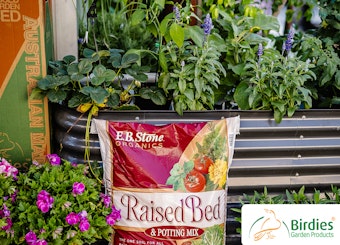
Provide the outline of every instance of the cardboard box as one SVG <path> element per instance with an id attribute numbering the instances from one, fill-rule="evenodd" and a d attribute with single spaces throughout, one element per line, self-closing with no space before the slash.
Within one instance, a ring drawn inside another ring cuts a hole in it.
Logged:
<path id="1" fill-rule="evenodd" d="M 37 79 L 45 75 L 47 71 L 47 61 L 52 55 L 52 31 L 50 30 L 49 11 L 48 3 L 44 0 L 33 1 L 21 0 L 0 0 L 0 37 L 1 57 L 0 82 L 0 157 L 5 158 L 20 169 L 24 169 L 35 160 L 41 162 L 45 161 L 46 154 L 50 153 L 50 127 L 47 100 L 32 100 L 29 98 L 32 88 L 36 86 Z"/>

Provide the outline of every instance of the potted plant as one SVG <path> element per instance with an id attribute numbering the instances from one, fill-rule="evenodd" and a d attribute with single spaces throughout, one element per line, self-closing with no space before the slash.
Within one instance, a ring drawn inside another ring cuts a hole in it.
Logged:
<path id="1" fill-rule="evenodd" d="M 115 221 L 120 219 L 120 212 L 112 205 L 110 197 L 102 192 L 102 185 L 89 171 L 89 165 L 72 163 L 61 158 L 55 154 L 47 155 L 48 162 L 42 164 L 35 162 L 30 166 L 27 172 L 20 173 L 2 158 L 0 167 L 1 171 L 1 182 L 2 190 L 8 190 L 3 193 L 6 198 L 3 202 L 0 214 L 2 229 L 0 235 L 2 244 L 9 244 L 12 242 L 16 244 L 90 244 L 102 239 L 110 241 Z M 14 185 L 10 183 L 12 178 L 17 179 Z"/>

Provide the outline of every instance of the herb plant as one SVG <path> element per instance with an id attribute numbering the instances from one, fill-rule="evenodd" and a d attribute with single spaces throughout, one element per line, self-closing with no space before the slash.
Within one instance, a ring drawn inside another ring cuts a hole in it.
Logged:
<path id="1" fill-rule="evenodd" d="M 220 61 L 221 54 L 220 49 L 222 47 L 223 41 L 218 35 L 210 35 L 213 27 L 211 19 L 209 14 L 206 15 L 202 30 L 197 26 L 186 25 L 182 20 L 177 7 L 174 7 L 173 20 L 173 24 L 168 23 L 172 39 L 161 47 L 160 56 L 160 62 L 162 69 L 158 82 L 158 86 L 162 88 L 167 96 L 173 101 L 175 111 L 181 116 L 185 110 L 202 110 L 213 109 L 214 103 L 215 102 L 213 89 L 217 88 L 220 82 L 220 78 L 225 75 L 225 70 Z"/>
<path id="2" fill-rule="evenodd" d="M 221 50 L 223 50 L 221 60 L 223 65 L 226 70 L 226 76 L 221 78 L 219 88 L 214 90 L 216 104 L 226 103 L 225 108 L 235 108 L 235 102 L 233 96 L 236 86 L 240 83 L 241 77 L 245 71 L 244 67 L 249 60 L 256 60 L 256 55 L 253 50 L 259 43 L 266 44 L 271 42 L 272 37 L 269 33 L 270 30 L 277 31 L 279 30 L 279 21 L 273 16 L 264 14 L 261 9 L 254 4 L 250 4 L 250 0 L 248 4 L 234 1 L 228 1 L 226 8 L 219 8 L 218 14 L 218 18 L 214 19 L 214 25 L 219 35 L 223 37 L 225 41 L 225 45 Z"/>
<path id="3" fill-rule="evenodd" d="M 258 60 L 250 60 L 244 69 L 246 70 L 242 77 L 242 81 L 238 86 L 235 92 L 234 98 L 241 109 L 270 110 L 274 111 L 274 118 L 277 123 L 281 122 L 284 115 L 291 117 L 298 108 L 312 108 L 312 92 L 306 85 L 308 81 L 312 81 L 316 79 L 314 72 L 310 69 L 315 66 L 308 61 L 304 62 L 300 58 L 290 53 L 292 47 L 294 34 L 292 28 L 283 47 L 281 54 L 275 48 L 264 49 L 259 44 L 258 56 Z"/>

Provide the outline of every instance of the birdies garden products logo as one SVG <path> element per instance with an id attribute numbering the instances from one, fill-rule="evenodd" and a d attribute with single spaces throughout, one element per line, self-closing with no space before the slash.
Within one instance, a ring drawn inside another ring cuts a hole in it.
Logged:
<path id="1" fill-rule="evenodd" d="M 339 244 L 340 238 L 340 205 L 334 204 L 274 204 L 245 204 L 242 208 L 242 245 L 286 244 L 292 245 L 297 244 L 307 244 L 313 242 L 324 242 L 328 245 Z"/>

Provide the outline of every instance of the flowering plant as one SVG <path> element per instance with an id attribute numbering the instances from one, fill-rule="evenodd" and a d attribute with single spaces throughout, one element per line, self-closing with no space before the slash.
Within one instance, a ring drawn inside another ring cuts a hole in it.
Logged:
<path id="1" fill-rule="evenodd" d="M 161 46 L 160 54 L 161 74 L 159 78 L 159 85 L 164 91 L 167 96 L 173 101 L 175 111 L 182 116 L 184 110 L 202 110 L 213 109 L 215 103 L 214 92 L 218 87 L 220 83 L 220 79 L 226 75 L 225 69 L 220 61 L 221 52 L 224 42 L 220 36 L 212 32 L 213 26 L 210 14 L 207 14 L 201 27 L 189 25 L 185 23 L 186 17 L 182 17 L 181 10 L 179 6 L 174 5 L 173 12 L 163 22 L 168 23 L 162 25 L 170 28 L 163 30 L 167 42 Z"/>
<path id="2" fill-rule="evenodd" d="M 88 170 L 88 166 L 84 164 L 77 164 L 61 159 L 57 154 L 49 154 L 47 163 L 41 164 L 35 162 L 31 165 L 27 173 L 19 174 L 17 184 L 19 190 L 17 194 L 16 206 L 12 213 L 13 217 L 13 239 L 16 244 L 84 244 L 82 243 L 90 244 L 98 240 L 104 239 L 109 241 L 113 232 L 113 226 L 116 220 L 120 220 L 120 211 L 115 208 L 111 203 L 110 197 L 101 192 L 102 188 L 101 184 L 91 176 Z"/>
<path id="3" fill-rule="evenodd" d="M 6 244 L 4 240 L 7 240 L 11 238 L 13 234 L 12 225 L 12 218 L 11 211 L 15 201 L 17 192 L 16 183 L 18 171 L 19 170 L 14 167 L 4 158 L 0 158 L 0 217 L 0 244 Z"/>
<path id="4" fill-rule="evenodd" d="M 242 77 L 242 81 L 236 89 L 234 97 L 241 109 L 272 110 L 274 113 L 274 118 L 277 123 L 280 123 L 284 115 L 291 117 L 297 109 L 304 108 L 308 109 L 312 107 L 312 99 L 313 95 L 312 90 L 307 84 L 316 79 L 315 75 L 312 69 L 315 66 L 308 61 L 303 61 L 295 54 L 291 52 L 294 39 L 294 29 L 292 28 L 288 34 L 286 40 L 283 44 L 281 54 L 278 50 L 271 48 L 264 49 L 261 43 L 259 44 L 257 54 L 259 60 L 250 60 L 245 66 L 245 72 Z"/>

